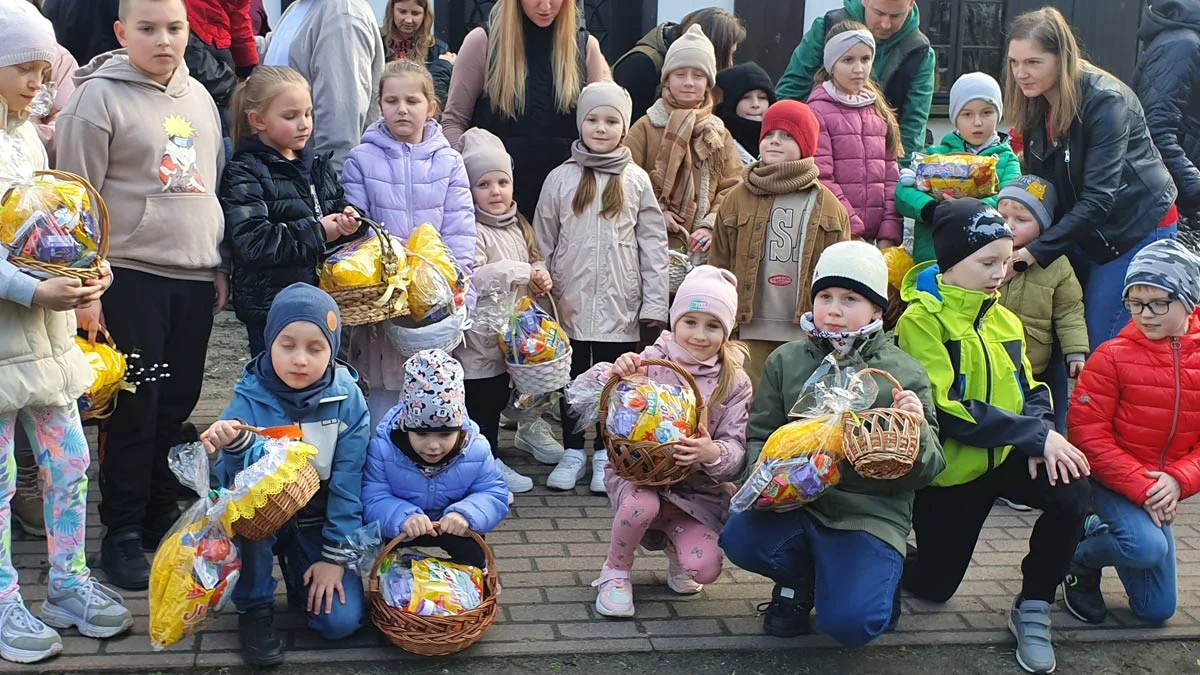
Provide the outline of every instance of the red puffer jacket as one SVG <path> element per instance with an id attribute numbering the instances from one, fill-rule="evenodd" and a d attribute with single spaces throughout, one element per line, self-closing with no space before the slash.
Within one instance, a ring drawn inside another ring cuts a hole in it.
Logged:
<path id="1" fill-rule="evenodd" d="M 205 43 L 218 49 L 230 49 L 235 65 L 239 68 L 257 65 L 259 58 L 255 44 L 253 27 L 250 15 L 250 0 L 185 0 L 191 31 Z"/>
<path id="2" fill-rule="evenodd" d="M 1147 492 L 1156 481 L 1145 474 L 1150 471 L 1165 471 L 1181 484 L 1181 500 L 1200 492 L 1200 310 L 1191 316 L 1188 334 L 1168 340 L 1150 341 L 1132 321 L 1113 339 L 1102 344 L 1088 360 L 1073 395 L 1068 414 L 1069 440 L 1087 454 L 1093 478 L 1138 505 L 1144 504 Z"/>

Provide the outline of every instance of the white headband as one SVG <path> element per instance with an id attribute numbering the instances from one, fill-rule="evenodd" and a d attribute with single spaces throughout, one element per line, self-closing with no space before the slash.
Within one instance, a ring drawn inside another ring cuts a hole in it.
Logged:
<path id="1" fill-rule="evenodd" d="M 876 44 L 873 36 L 868 30 L 860 29 L 837 34 L 829 38 L 824 47 L 824 67 L 827 73 L 832 73 L 833 67 L 840 59 L 844 55 L 857 44 L 866 44 L 871 50 L 873 56 L 876 50 Z"/>

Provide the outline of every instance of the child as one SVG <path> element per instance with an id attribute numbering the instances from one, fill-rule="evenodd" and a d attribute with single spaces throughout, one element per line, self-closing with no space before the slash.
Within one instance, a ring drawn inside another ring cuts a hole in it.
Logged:
<path id="1" fill-rule="evenodd" d="M 912 470 L 901 478 L 886 481 L 862 478 L 843 462 L 841 483 L 804 508 L 787 512 L 752 510 L 733 515 L 721 535 L 721 546 L 735 565 L 772 578 L 776 584 L 764 616 L 764 633 L 785 638 L 810 633 L 810 612 L 816 605 L 818 628 L 845 646 L 861 646 L 893 627 L 900 614 L 899 585 L 914 491 L 928 484 L 945 465 L 937 437 L 937 418 L 928 378 L 920 365 L 897 348 L 882 327 L 882 316 L 887 306 L 887 269 L 881 253 L 862 241 L 831 244 L 817 260 L 810 296 L 814 307 L 801 320 L 808 335 L 778 348 L 766 362 L 764 377 L 756 392 L 748 433 L 748 466 L 752 466 L 772 432 L 789 422 L 789 412 L 829 354 L 840 362 L 881 369 L 893 375 L 904 388 L 899 391 L 876 377 L 879 390 L 872 408 L 900 408 L 924 417 L 919 454 Z"/>
<path id="2" fill-rule="evenodd" d="M 530 294 L 545 295 L 554 286 L 539 253 L 530 225 L 519 212 L 513 198 L 513 163 L 500 139 L 484 129 L 473 128 L 462 135 L 462 153 L 474 201 L 477 232 L 472 283 L 478 294 L 477 309 Z M 466 379 L 466 403 L 468 412 L 496 455 L 499 448 L 500 417 L 510 397 L 509 382 L 504 359 L 495 332 L 481 323 L 478 329 L 466 331 L 464 344 L 455 351 L 455 357 L 462 363 Z M 555 465 L 562 457 L 563 449 L 543 419 L 518 426 L 515 445 L 542 463 Z M 518 473 L 497 458 L 497 464 L 511 492 L 522 493 L 533 488 L 533 480 Z"/>
<path id="3" fill-rule="evenodd" d="M 713 114 L 716 62 L 713 45 L 698 25 L 694 25 L 670 45 L 662 69 L 661 97 L 632 128 L 625 143 L 630 149 L 633 162 L 650 173 L 654 193 L 663 211 L 669 235 L 669 245 L 672 250 L 689 249 L 695 258 L 703 259 L 711 246 L 716 214 L 725 198 L 740 180 L 743 165 L 734 140 L 720 118 Z"/>
<path id="4" fill-rule="evenodd" d="M 761 66 L 752 61 L 733 66 L 716 74 L 716 85 L 721 93 L 721 102 L 717 104 L 714 111 L 722 120 L 736 142 L 736 146 L 743 163 L 749 165 L 758 159 L 758 148 L 763 118 L 769 106 L 774 105 L 777 101 L 772 79 Z"/>
<path id="5" fill-rule="evenodd" d="M 808 101 L 820 123 L 820 135 L 816 157 L 822 183 L 836 194 L 848 211 L 853 236 L 883 248 L 898 245 L 903 237 L 903 222 L 895 207 L 895 192 L 899 174 L 897 158 L 903 155 L 896 117 L 877 87 L 870 79 L 876 48 L 875 39 L 866 27 L 854 21 L 843 21 L 829 30 L 824 49 L 824 66 L 816 72 L 814 87 Z"/>
<path id="6" fill-rule="evenodd" d="M 343 182 L 347 201 L 405 242 L 413 230 L 424 223 L 433 224 L 465 274 L 470 274 L 474 262 L 476 229 L 469 181 L 460 154 L 451 148 L 435 118 L 438 108 L 431 77 L 423 65 L 405 59 L 387 64 L 380 82 L 380 106 L 382 118 L 367 129 L 360 145 L 351 150 L 344 168 Z M 399 396 L 403 360 L 382 334 L 371 330 L 356 331 L 351 339 L 352 362 L 371 384 L 370 406 L 373 423 L 377 424 Z"/>
<path id="7" fill-rule="evenodd" d="M 351 558 L 349 536 L 362 526 L 361 478 L 370 434 L 369 414 L 354 371 L 335 359 L 340 346 L 340 313 L 332 298 L 321 289 L 299 282 L 278 293 L 266 319 L 264 339 L 269 348 L 250 361 L 236 386 L 231 404 L 200 438 L 210 452 L 223 450 L 215 471 L 225 486 L 231 485 L 237 473 L 257 458 L 249 452 L 256 441 L 255 434 L 235 429 L 240 424 L 261 427 L 299 425 L 305 442 L 319 449 L 313 462 L 321 480 L 321 489 L 294 519 L 262 542 L 236 538 L 243 568 L 232 598 L 239 615 L 239 635 L 244 662 L 254 667 L 282 663 L 285 643 L 272 629 L 275 601 L 274 554 L 278 554 L 291 608 L 306 607 L 309 627 L 331 641 L 348 637 L 360 628 L 364 611 L 363 590 L 357 574 L 344 568 Z"/>
<path id="8" fill-rule="evenodd" d="M 232 282 L 235 308 L 239 319 L 246 325 L 252 358 L 265 351 L 264 334 L 267 313 L 277 293 L 295 282 L 317 285 L 317 271 L 328 243 L 357 232 L 356 212 L 346 206 L 341 186 L 331 162 L 331 152 L 319 155 L 305 149 L 312 132 L 312 100 L 308 83 L 298 72 L 286 67 L 260 66 L 234 91 L 232 137 L 236 150 L 222 177 L 220 193 L 231 238 L 233 258 Z"/>
<path id="9" fill-rule="evenodd" d="M 496 528 L 508 513 L 508 493 L 488 444 L 480 435 L 477 425 L 469 419 L 464 400 L 462 365 L 440 350 L 425 350 L 411 357 L 403 366 L 404 389 L 397 405 L 389 411 L 370 443 L 366 468 L 362 481 L 365 523 L 378 522 L 384 540 L 404 534 L 416 546 L 442 547 L 453 560 L 482 568 L 485 564 L 484 553 L 467 535 L 468 529 L 482 535 Z"/>
<path id="10" fill-rule="evenodd" d="M 1004 188 L 1021 174 L 1020 162 L 1012 149 L 1008 135 L 997 131 L 997 126 L 1003 115 L 1001 88 L 995 79 L 985 73 L 975 72 L 962 75 L 953 85 L 950 92 L 950 118 L 955 122 L 956 130 L 944 136 L 940 144 L 929 147 L 925 154 L 968 154 L 997 158 L 997 175 L 1000 187 Z M 934 259 L 931 226 L 933 210 L 939 202 L 938 195 L 922 191 L 912 185 L 899 184 L 896 189 L 896 208 L 902 216 L 915 219 L 913 256 L 917 264 Z M 982 199 L 986 204 L 996 207 L 999 196 Z"/>
<path id="11" fill-rule="evenodd" d="M 23 272 L 7 261 L 8 251 L 0 245 L 0 352 L 0 461 L 0 625 L 0 658 L 19 663 L 35 663 L 63 651 L 61 636 L 45 624 L 61 628 L 76 626 L 83 635 L 95 638 L 110 638 L 131 629 L 134 621 L 119 597 L 90 576 L 84 550 L 89 454 L 76 400 L 92 382 L 91 367 L 73 340 L 77 324 L 72 309 L 97 301 L 112 280 L 108 270 L 100 279 L 86 282 L 64 278 L 38 279 Z M 7 131 L 4 164 L 27 171 L 46 169 L 48 159 L 26 109 L 48 75 L 57 50 L 52 25 L 26 2 L 5 2 L 0 7 L 0 129 Z M 18 575 L 12 561 L 10 506 L 16 479 L 15 438 L 18 421 L 33 445 L 42 485 L 50 582 L 39 620 L 28 611 L 20 594 Z M 0 190 L 7 190 L 14 176 L 5 175 Z"/>
<path id="12" fill-rule="evenodd" d="M 735 490 L 732 482 L 744 468 L 746 427 L 753 390 L 740 366 L 747 353 L 742 346 L 730 340 L 737 304 L 736 278 L 728 272 L 704 264 L 691 271 L 683 281 L 671 306 L 672 332 L 663 332 L 655 343 L 638 354 L 624 353 L 611 367 L 610 373 L 624 377 L 642 371 L 655 381 L 684 383 L 675 372 L 661 367 L 642 368 L 643 359 L 664 359 L 682 366 L 695 378 L 708 409 L 708 425 L 701 425 L 698 438 L 685 438 L 674 450 L 676 464 L 699 465 L 688 481 L 662 489 L 643 488 L 633 485 L 606 468 L 604 481 L 614 512 L 610 548 L 599 578 L 591 584 L 599 589 L 595 604 L 596 612 L 607 617 L 632 617 L 634 613 L 630 573 L 639 544 L 651 550 L 668 549 L 668 588 L 681 595 L 699 594 L 704 584 L 715 582 L 722 570 L 722 558 L 716 541 L 729 512 L 729 501 Z"/>
<path id="13" fill-rule="evenodd" d="M 797 101 L 782 101 L 769 108 L 763 121 L 759 149 L 762 159 L 748 167 L 744 183 L 735 187 L 718 212 L 711 264 L 730 270 L 743 282 L 739 287 L 738 310 L 739 336 L 750 349 L 746 369 L 754 386 L 760 380 L 767 357 L 779 345 L 808 335 L 799 324 L 804 314 L 811 310 L 810 284 L 816 260 L 829 245 L 850 239 L 850 224 L 845 207 L 818 179 L 819 172 L 814 157 L 819 132 L 818 123 L 810 107 Z"/>
<path id="14" fill-rule="evenodd" d="M 937 261 L 915 266 L 905 277 L 900 296 L 909 303 L 896 328 L 899 345 L 927 370 L 933 389 L 947 466 L 929 487 L 918 491 L 912 510 L 917 547 L 906 560 L 903 588 L 921 599 L 942 603 L 953 596 L 969 564 L 980 530 L 998 496 L 1042 510 L 1030 539 L 1029 552 L 1022 565 L 1023 584 L 1010 609 L 1009 626 L 1017 640 L 1017 662 L 1030 673 L 1050 673 L 1056 667 L 1050 632 L 1050 608 L 1081 533 L 1089 499 L 1087 458 L 1054 429 L 1048 388 L 1032 379 L 1021 320 L 996 301 L 1013 253 L 1013 234 L 999 213 L 976 198 L 959 198 L 936 207 L 933 236 Z"/>
<path id="15" fill-rule="evenodd" d="M 101 563 L 113 584 L 133 591 L 148 587 L 150 568 L 142 547 L 152 551 L 180 513 L 175 502 L 182 490 L 166 463 L 169 449 L 183 440 L 183 426 L 199 398 L 213 316 L 223 310 L 228 297 L 229 256 L 224 248 L 224 215 L 216 193 L 225 152 L 218 111 L 209 93 L 189 75 L 183 56 L 189 33 L 183 0 L 124 0 L 115 30 L 124 49 L 99 55 L 75 74 L 79 87 L 56 123 L 58 168 L 84 177 L 99 190 L 111 216 L 110 261 L 114 269 L 113 283 L 103 300 L 78 313 L 81 327 L 94 331 L 102 316 L 109 333 L 123 352 L 140 354 L 142 364 L 166 366 L 171 377 L 138 385 L 137 392 L 124 394 L 115 413 L 101 426 L 100 517 L 107 529 L 101 548 Z"/>
<path id="16" fill-rule="evenodd" d="M 628 130 L 632 102 L 626 90 L 606 80 L 589 85 L 581 92 L 576 116 L 581 138 L 572 145 L 572 158 L 551 172 L 544 183 L 532 226 L 551 277 L 560 323 L 572 342 L 571 376 L 576 377 L 598 362 L 613 362 L 622 354 L 635 349 L 640 336 L 639 324 L 664 327 L 668 312 L 666 228 L 649 175 L 631 160 L 631 150 L 621 144 Z M 548 487 L 570 491 L 587 472 L 583 434 L 575 430 L 578 423 L 564 400 L 560 405 L 565 451 L 562 459 L 546 479 Z M 606 456 L 600 436 L 596 436 L 592 461 L 593 472 L 590 489 L 603 493 Z"/>
<path id="17" fill-rule="evenodd" d="M 1092 506 L 1105 528 L 1090 528 L 1075 550 L 1071 570 L 1063 585 L 1065 604 L 1074 616 L 1088 623 L 1101 623 L 1107 612 L 1100 586 L 1102 568 L 1115 567 L 1128 595 L 1131 612 L 1145 621 L 1162 622 L 1173 616 L 1177 601 L 1175 547 L 1171 524 L 1177 517 L 1180 503 L 1200 490 L 1200 455 L 1195 450 L 1200 439 L 1200 401 L 1194 395 L 1200 371 L 1200 318 L 1195 311 L 1200 298 L 1200 260 L 1173 239 L 1152 243 L 1134 256 L 1125 278 L 1124 301 L 1134 319 L 1115 338 L 1102 344 L 1093 354 L 1076 387 L 1068 417 L 1072 440 L 1086 453 L 1093 468 Z"/>
<path id="18" fill-rule="evenodd" d="M 434 8 L 431 0 L 389 0 L 383 16 L 387 18 L 382 33 L 386 61 L 405 59 L 424 64 L 430 72 L 434 81 L 437 100 L 441 108 L 445 105 L 455 57 L 448 49 L 446 43 L 434 35 Z"/>

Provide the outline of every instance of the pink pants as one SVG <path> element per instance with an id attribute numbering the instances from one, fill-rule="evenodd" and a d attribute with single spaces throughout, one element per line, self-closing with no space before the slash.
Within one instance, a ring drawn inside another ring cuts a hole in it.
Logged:
<path id="1" fill-rule="evenodd" d="M 718 545 L 718 533 L 705 526 L 673 504 L 661 500 L 658 491 L 638 488 L 620 501 L 614 517 L 607 563 L 610 568 L 625 571 L 632 570 L 636 550 L 648 530 L 652 529 L 665 535 L 674 551 L 674 563 L 697 583 L 706 584 L 716 581 L 722 570 L 722 554 Z"/>

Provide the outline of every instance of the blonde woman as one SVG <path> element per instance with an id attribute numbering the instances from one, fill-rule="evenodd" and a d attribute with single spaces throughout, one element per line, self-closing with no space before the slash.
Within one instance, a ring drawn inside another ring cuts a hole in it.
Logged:
<path id="1" fill-rule="evenodd" d="M 389 0 L 384 15 L 385 23 L 381 31 L 387 62 L 406 59 L 425 65 L 432 75 L 439 106 L 444 108 L 456 56 L 445 43 L 434 35 L 434 8 L 430 0 Z"/>

